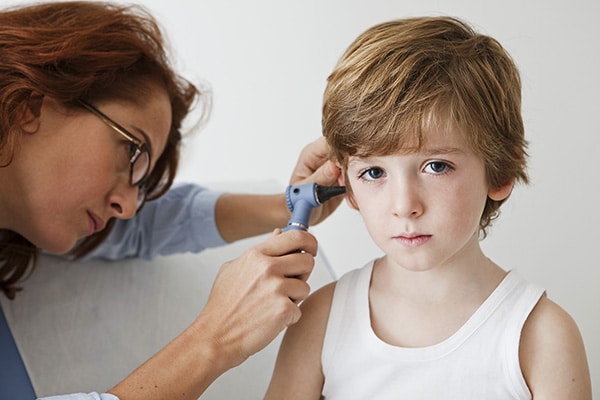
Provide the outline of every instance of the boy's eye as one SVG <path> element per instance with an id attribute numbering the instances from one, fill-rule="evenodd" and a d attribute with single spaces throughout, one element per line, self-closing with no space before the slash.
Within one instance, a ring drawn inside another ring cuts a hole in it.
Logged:
<path id="1" fill-rule="evenodd" d="M 450 167 L 447 163 L 439 161 L 432 161 L 434 162 L 430 162 L 426 165 L 424 170 L 429 173 L 436 174 L 440 174 L 446 172 L 450 169 Z"/>
<path id="2" fill-rule="evenodd" d="M 359 175 L 359 179 L 372 180 L 376 180 L 381 178 L 384 174 L 384 170 L 378 167 L 373 167 L 362 170 Z"/>

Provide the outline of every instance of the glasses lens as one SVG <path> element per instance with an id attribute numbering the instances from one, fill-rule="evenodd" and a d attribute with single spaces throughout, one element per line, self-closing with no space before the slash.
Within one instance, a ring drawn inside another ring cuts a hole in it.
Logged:
<path id="1" fill-rule="evenodd" d="M 138 186 L 146 177 L 149 170 L 150 164 L 150 157 L 148 151 L 142 151 L 140 154 L 131 166 L 131 182 L 132 186 Z"/>
<path id="2" fill-rule="evenodd" d="M 138 212 L 144 204 L 146 200 L 147 194 L 146 189 L 144 185 L 140 185 L 138 188 L 137 208 Z"/>

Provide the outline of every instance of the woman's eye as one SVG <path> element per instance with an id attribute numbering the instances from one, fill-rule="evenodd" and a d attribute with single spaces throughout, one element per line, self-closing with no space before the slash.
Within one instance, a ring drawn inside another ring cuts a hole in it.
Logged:
<path id="1" fill-rule="evenodd" d="M 452 168 L 446 162 L 438 161 L 432 161 L 434 162 L 429 162 L 425 167 L 424 171 L 428 173 L 435 174 L 441 174 L 449 171 Z"/>
<path id="2" fill-rule="evenodd" d="M 128 157 L 129 163 L 135 157 L 138 151 L 138 147 L 135 143 L 131 142 L 129 142 L 128 147 Z"/>
<path id="3" fill-rule="evenodd" d="M 359 179 L 369 180 L 370 181 L 379 179 L 384 176 L 384 170 L 378 167 L 373 167 L 362 170 L 359 175 Z"/>
<path id="4" fill-rule="evenodd" d="M 123 150 L 122 151 L 122 156 L 119 156 L 121 161 L 120 162 L 123 167 L 130 164 L 132 156 L 135 154 L 136 150 L 136 145 L 131 142 L 127 141 L 123 141 L 122 146 Z"/>

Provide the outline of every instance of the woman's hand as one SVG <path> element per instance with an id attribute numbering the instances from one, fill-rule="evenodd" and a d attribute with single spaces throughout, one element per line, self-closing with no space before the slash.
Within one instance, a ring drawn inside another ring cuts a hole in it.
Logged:
<path id="1" fill-rule="evenodd" d="M 337 185 L 341 172 L 337 166 L 328 159 L 329 153 L 329 149 L 325 139 L 322 137 L 309 144 L 302 150 L 295 168 L 290 179 L 290 184 L 293 185 L 316 182 L 320 185 L 329 186 Z M 314 225 L 322 221 L 330 215 L 339 205 L 343 199 L 343 196 L 338 196 L 326 202 L 319 207 L 313 209 L 311 216 L 311 225 Z"/>
<path id="2" fill-rule="evenodd" d="M 283 329 L 299 320 L 301 313 L 297 304 L 308 296 L 310 289 L 306 281 L 312 271 L 317 248 L 316 239 L 309 233 L 297 230 L 277 234 L 246 252 L 241 257 L 223 264 L 214 283 L 205 308 L 189 327 L 110 391 L 121 399 L 134 400 L 157 400 L 168 399 L 195 400 L 207 389 L 212 382 L 229 369 L 238 365 L 271 342 Z"/>
<path id="3" fill-rule="evenodd" d="M 215 281 L 206 306 L 199 318 L 201 325 L 210 332 L 220 351 L 222 360 L 229 360 L 228 368 L 236 366 L 271 342 L 282 330 L 298 321 L 301 314 L 297 304 L 308 296 L 310 288 L 306 282 L 312 270 L 317 249 L 317 241 L 311 234 L 301 231 L 291 231 L 283 233 L 278 232 L 263 243 L 248 250 L 242 256 L 223 265 Z"/>
<path id="4" fill-rule="evenodd" d="M 224 240 L 231 242 L 253 236 L 270 232 L 277 228 L 282 228 L 286 226 L 291 215 L 286 202 L 285 194 L 265 195 L 231 193 L 222 195 L 216 203 L 215 212 L 215 219 L 220 233 Z M 326 186 L 337 185 L 340 174 L 340 170 L 335 164 L 328 160 L 328 145 L 323 137 L 305 146 L 301 153 L 289 183 L 295 185 L 314 182 Z M 313 225 L 322 221 L 333 212 L 342 200 L 342 195 L 325 202 L 322 206 L 314 208 L 311 215 L 310 224 Z"/>

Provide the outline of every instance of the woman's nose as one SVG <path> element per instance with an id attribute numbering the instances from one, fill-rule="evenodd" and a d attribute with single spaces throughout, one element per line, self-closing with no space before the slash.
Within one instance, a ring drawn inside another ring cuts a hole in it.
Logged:
<path id="1" fill-rule="evenodd" d="M 134 187 L 128 184 L 127 187 L 123 187 L 111 194 L 110 201 L 110 206 L 113 212 L 113 216 L 120 219 L 127 219 L 131 218 L 136 214 L 138 206 L 138 193 L 139 187 Z"/>

